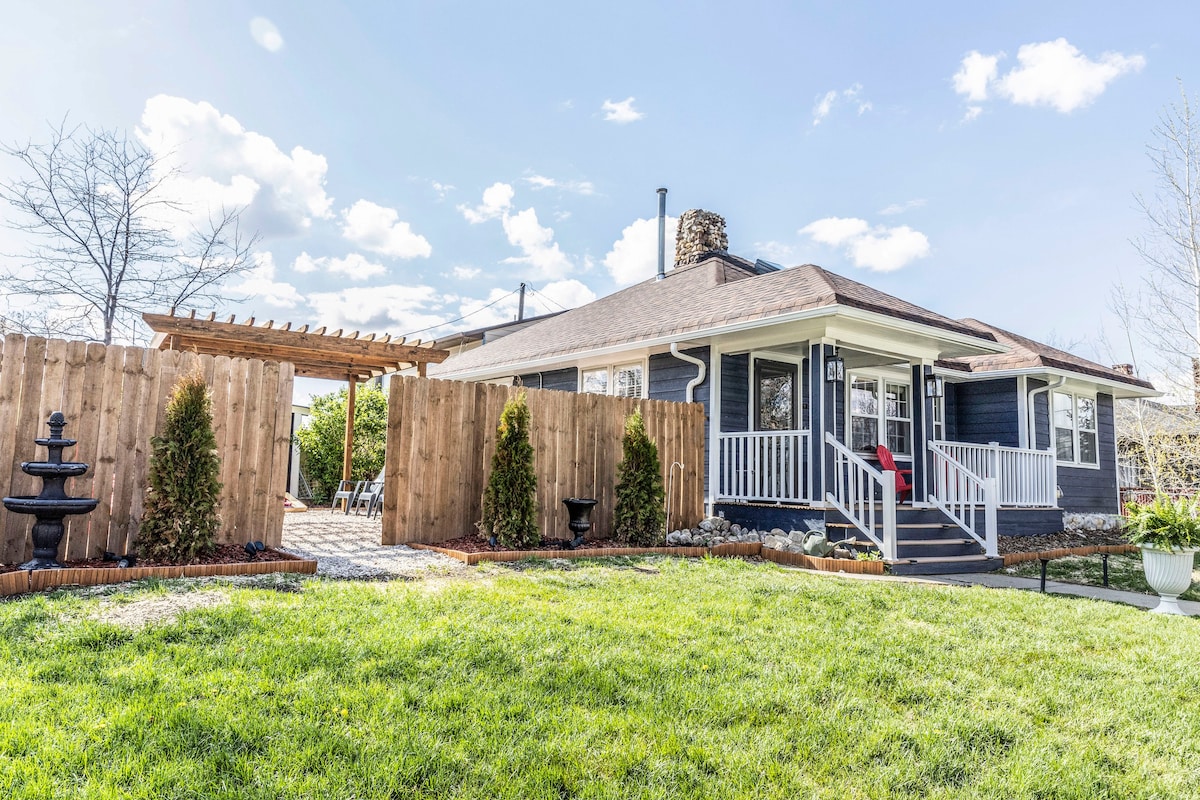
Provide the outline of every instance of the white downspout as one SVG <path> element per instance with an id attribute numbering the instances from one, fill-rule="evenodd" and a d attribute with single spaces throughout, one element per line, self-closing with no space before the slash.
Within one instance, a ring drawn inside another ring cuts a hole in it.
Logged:
<path id="1" fill-rule="evenodd" d="M 1030 391 L 1027 397 L 1028 442 L 1030 450 L 1037 450 L 1036 422 L 1034 398 L 1038 394 L 1060 388 L 1065 385 L 1067 378 L 1062 376 L 1055 382 Z M 1052 429 L 1053 423 L 1053 409 L 1048 405 L 1048 419 Z M 1050 446 L 1053 450 L 1053 436 L 1050 436 Z"/>
<path id="2" fill-rule="evenodd" d="M 693 364 L 697 366 L 698 372 L 697 376 L 688 383 L 685 388 L 685 402 L 694 402 L 694 389 L 706 379 L 707 364 L 698 358 L 683 353 L 678 350 L 678 344 L 673 341 L 670 345 L 670 351 L 673 356 L 679 359 Z"/>

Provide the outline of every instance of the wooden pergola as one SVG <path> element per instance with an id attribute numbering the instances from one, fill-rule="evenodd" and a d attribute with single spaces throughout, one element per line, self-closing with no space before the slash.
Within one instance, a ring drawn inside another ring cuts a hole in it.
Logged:
<path id="1" fill-rule="evenodd" d="M 417 342 L 407 343 L 404 338 L 394 339 L 388 334 L 381 336 L 372 333 L 361 336 L 358 330 L 344 335 L 342 328 L 327 334 L 325 326 L 310 332 L 308 324 L 293 329 L 291 321 L 277 326 L 273 320 L 257 325 L 254 316 L 238 324 L 232 314 L 226 321 L 217 321 L 214 314 L 198 318 L 194 310 L 187 316 L 178 316 L 172 311 L 169 315 L 143 313 L 144 322 L 155 332 L 153 345 L 163 350 L 187 351 L 205 355 L 291 362 L 297 376 L 349 381 L 343 465 L 343 481 L 350 478 L 357 382 L 415 366 L 419 375 L 425 377 L 427 364 L 443 362 L 451 353 Z"/>

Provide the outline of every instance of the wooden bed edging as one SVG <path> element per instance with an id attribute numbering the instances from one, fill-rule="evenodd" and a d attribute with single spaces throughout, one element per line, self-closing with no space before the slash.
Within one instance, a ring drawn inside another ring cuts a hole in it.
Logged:
<path id="1" fill-rule="evenodd" d="M 795 553 L 767 548 L 763 548 L 761 554 L 764 559 L 781 564 L 815 570 L 835 573 L 884 575 L 884 561 L 878 560 L 860 560 L 825 558 L 814 557 L 801 553 Z"/>
<path id="2" fill-rule="evenodd" d="M 34 570 L 21 570 L 0 575 L 0 596 L 9 596 L 67 586 L 90 586 L 119 583 L 153 578 L 164 579 L 219 576 L 252 575 L 279 573 L 315 574 L 318 561 L 298 558 L 287 558 L 282 560 L 226 564 L 117 568 L 73 568 Z"/>
<path id="3" fill-rule="evenodd" d="M 1129 554 L 1138 552 L 1139 548 L 1131 544 L 1122 544 L 1120 545 L 1100 545 L 1065 548 L 1035 552 L 1005 554 L 1002 559 L 1005 567 L 1031 561 L 1035 561 L 1043 559 L 1054 559 L 1072 556 L 1085 556 L 1099 553 L 1122 554 Z"/>

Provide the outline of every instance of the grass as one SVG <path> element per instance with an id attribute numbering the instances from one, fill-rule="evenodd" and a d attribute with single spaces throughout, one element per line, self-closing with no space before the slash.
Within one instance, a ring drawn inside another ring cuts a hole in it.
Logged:
<path id="1" fill-rule="evenodd" d="M 1051 580 L 1088 585 L 1103 586 L 1103 565 L 1100 555 L 1063 557 L 1051 560 L 1047 567 L 1047 578 Z M 1148 594 L 1155 594 L 1146 582 L 1140 553 L 1129 555 L 1109 555 L 1109 588 Z M 1040 578 L 1041 561 L 1030 561 L 1009 568 L 1009 573 L 1027 577 Z M 1200 570 L 1193 570 L 1193 585 L 1179 597 L 1185 600 L 1200 601 Z"/>
<path id="2" fill-rule="evenodd" d="M 610 559 L 603 563 L 491 565 L 468 576 L 381 584 L 293 580 L 276 584 L 291 591 L 212 586 L 229 600 L 134 630 L 104 622 L 187 589 L 159 584 L 121 589 L 100 598 L 65 592 L 0 603 L 0 795 L 9 798 L 651 798 L 1180 798 L 1200 796 L 1200 739 L 1193 728 L 1200 715 L 1200 643 L 1196 619 L 1152 617 L 1129 607 L 1031 593 L 849 580 L 732 560 Z"/>

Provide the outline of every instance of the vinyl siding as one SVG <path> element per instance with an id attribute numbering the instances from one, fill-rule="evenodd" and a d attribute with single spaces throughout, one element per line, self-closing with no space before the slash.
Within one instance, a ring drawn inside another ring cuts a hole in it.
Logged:
<path id="1" fill-rule="evenodd" d="M 725 432 L 744 432 L 749 430 L 749 356 L 745 354 L 740 355 L 721 355 L 721 410 L 720 431 Z"/>
<path id="2" fill-rule="evenodd" d="M 949 421 L 952 406 L 954 421 L 952 430 L 957 441 L 982 444 L 993 442 L 1012 447 L 1019 446 L 1019 427 L 1016 378 L 955 384 L 952 403 L 947 392 L 947 416 Z"/>
<path id="3" fill-rule="evenodd" d="M 678 402 L 686 402 L 686 385 L 697 376 L 698 366 L 675 357 L 670 352 L 649 357 L 648 394 L 650 399 Z M 704 435 L 707 442 L 709 428 L 711 373 L 709 347 L 685 349 L 680 352 L 699 359 L 706 364 L 705 379 L 693 389 L 693 401 L 704 406 L 706 423 L 704 429 Z M 703 479 L 707 488 L 709 457 L 709 447 L 704 447 Z"/>

